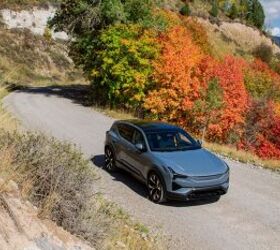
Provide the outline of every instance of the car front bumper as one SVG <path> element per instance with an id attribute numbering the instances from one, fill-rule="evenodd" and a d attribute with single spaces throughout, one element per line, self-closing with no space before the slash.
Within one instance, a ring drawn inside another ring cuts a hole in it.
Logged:
<path id="1" fill-rule="evenodd" d="M 182 200 L 184 201 L 189 200 L 193 200 L 202 199 L 220 196 L 226 194 L 228 190 L 229 186 L 229 182 L 228 181 L 224 183 L 216 186 L 203 187 L 191 188 L 181 188 L 174 191 L 175 190 L 169 191 L 167 191 L 167 198 L 171 200 Z"/>

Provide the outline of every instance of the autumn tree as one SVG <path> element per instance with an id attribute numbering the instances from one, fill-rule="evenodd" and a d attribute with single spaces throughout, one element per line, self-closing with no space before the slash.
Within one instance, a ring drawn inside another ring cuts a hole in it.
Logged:
<path id="1" fill-rule="evenodd" d="M 150 91 L 145 101 L 145 108 L 158 118 L 179 123 L 186 128 L 189 119 L 188 118 L 189 111 L 193 108 L 194 102 L 200 95 L 200 82 L 198 77 L 195 72 L 203 57 L 203 55 L 199 47 L 194 44 L 188 31 L 183 26 L 176 26 L 166 33 L 161 35 L 158 40 L 162 49 L 161 54 L 155 64 L 155 71 L 153 76 L 155 83 L 154 89 Z"/>
<path id="2" fill-rule="evenodd" d="M 245 115 L 247 110 L 248 104 L 248 97 L 244 83 L 243 70 L 244 64 L 243 60 L 236 58 L 232 56 L 227 56 L 223 61 L 219 62 L 214 70 L 214 75 L 219 81 L 220 85 L 223 90 L 223 99 L 224 101 L 223 108 L 220 113 L 220 118 L 216 122 L 209 125 L 208 133 L 208 137 L 216 141 L 220 141 L 226 143 L 236 143 L 242 135 L 243 128 L 245 121 Z"/>
<path id="3" fill-rule="evenodd" d="M 153 60 L 157 57 L 159 49 L 156 40 L 156 33 L 151 30 L 144 29 L 139 25 L 128 25 L 119 24 L 110 27 L 101 34 L 93 52 L 95 60 L 93 60 L 89 77 L 92 83 L 94 90 L 97 99 L 101 99 L 113 106 L 121 105 L 128 108 L 135 107 L 141 104 L 148 88 L 151 83 L 151 78 L 153 71 Z"/>

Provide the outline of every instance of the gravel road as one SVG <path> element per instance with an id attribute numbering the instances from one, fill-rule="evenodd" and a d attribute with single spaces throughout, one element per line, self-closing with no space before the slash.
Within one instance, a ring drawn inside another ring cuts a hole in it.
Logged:
<path id="1" fill-rule="evenodd" d="M 267 170 L 227 160 L 227 162 L 231 169 L 231 186 L 228 194 L 224 196 L 217 202 L 192 203 L 176 202 L 170 202 L 164 205 L 156 205 L 147 200 L 144 186 L 135 182 L 129 175 L 124 173 L 110 174 L 104 171 L 101 167 L 103 163 L 103 147 L 105 131 L 109 129 L 114 120 L 81 104 L 75 93 L 68 95 L 59 88 L 36 88 L 14 92 L 4 99 L 4 106 L 21 120 L 23 125 L 28 129 L 37 130 L 74 143 L 81 148 L 87 158 L 92 160 L 94 166 L 102 178 L 98 181 L 97 189 L 105 194 L 107 198 L 119 204 L 135 218 L 147 225 L 154 231 L 161 231 L 170 238 L 169 248 L 176 249 L 211 249 L 215 250 L 224 249 L 280 249 L 280 175 Z"/>

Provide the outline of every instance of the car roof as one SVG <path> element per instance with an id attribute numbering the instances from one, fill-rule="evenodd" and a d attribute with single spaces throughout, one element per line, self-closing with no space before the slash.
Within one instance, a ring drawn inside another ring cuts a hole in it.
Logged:
<path id="1" fill-rule="evenodd" d="M 133 119 L 135 120 L 122 120 L 117 122 L 120 123 L 124 123 L 131 124 L 139 128 L 145 132 L 152 132 L 162 130 L 176 130 L 180 129 L 178 127 L 167 123 L 156 121 L 152 121 Z"/>

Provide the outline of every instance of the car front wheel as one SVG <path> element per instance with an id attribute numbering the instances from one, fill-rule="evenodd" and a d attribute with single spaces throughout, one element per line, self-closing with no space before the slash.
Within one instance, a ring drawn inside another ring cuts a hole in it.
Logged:
<path id="1" fill-rule="evenodd" d="M 158 174 L 153 172 L 153 173 L 150 174 L 148 178 L 148 183 L 147 183 L 149 195 L 149 199 L 155 203 L 161 203 L 165 201 L 165 191 L 163 182 L 159 176 Z"/>

